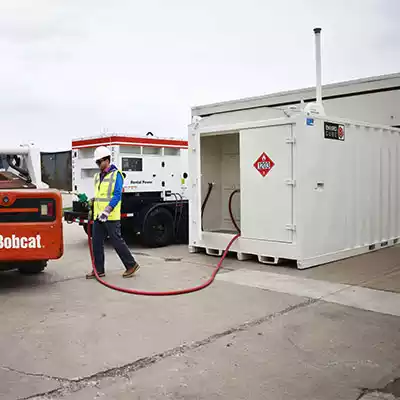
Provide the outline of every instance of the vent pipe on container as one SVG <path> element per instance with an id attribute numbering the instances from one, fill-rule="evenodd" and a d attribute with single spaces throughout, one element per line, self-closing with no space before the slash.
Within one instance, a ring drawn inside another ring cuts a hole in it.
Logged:
<path id="1" fill-rule="evenodd" d="M 321 56 L 321 28 L 314 28 L 315 44 L 315 52 L 316 74 L 316 103 L 308 103 L 304 110 L 308 113 L 324 115 L 325 114 L 322 101 L 322 89 Z"/>
<path id="2" fill-rule="evenodd" d="M 314 29 L 315 39 L 315 50 L 316 72 L 316 100 L 317 104 L 322 105 L 322 90 L 321 75 L 322 77 L 321 70 L 321 28 L 316 28 Z"/>

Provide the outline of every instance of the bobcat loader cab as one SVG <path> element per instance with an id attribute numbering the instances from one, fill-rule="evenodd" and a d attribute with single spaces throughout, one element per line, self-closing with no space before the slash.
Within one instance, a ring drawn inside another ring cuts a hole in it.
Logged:
<path id="1" fill-rule="evenodd" d="M 23 273 L 37 273 L 43 271 L 49 260 L 61 258 L 63 254 L 62 199 L 59 191 L 51 189 L 41 179 L 41 167 L 40 150 L 31 145 L 24 145 L 18 147 L 0 148 L 0 270 L 18 269 Z"/>

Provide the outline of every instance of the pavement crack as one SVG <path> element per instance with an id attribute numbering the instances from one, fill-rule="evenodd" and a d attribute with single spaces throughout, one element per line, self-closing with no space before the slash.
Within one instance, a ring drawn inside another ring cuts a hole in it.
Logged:
<path id="1" fill-rule="evenodd" d="M 187 352 L 201 348 L 227 336 L 247 330 L 299 309 L 304 308 L 319 301 L 319 299 L 308 299 L 299 303 L 289 306 L 282 310 L 251 321 L 249 321 L 208 337 L 202 340 L 179 346 L 157 354 L 139 359 L 133 362 L 118 367 L 114 367 L 85 377 L 69 380 L 60 381 L 64 384 L 59 388 L 55 389 L 45 393 L 33 395 L 19 400 L 46 400 L 60 398 L 79 391 L 87 387 L 97 386 L 99 382 L 103 379 L 118 377 L 125 377 L 130 374 L 142 369 L 147 368 L 165 359 L 183 354 Z"/>
<path id="2" fill-rule="evenodd" d="M 35 373 L 27 372 L 1 365 L 0 368 L 6 371 L 11 372 L 18 373 L 18 374 L 32 377 L 36 377 L 45 379 L 54 380 L 60 382 L 70 382 L 70 380 L 65 378 L 58 377 L 40 373 Z"/>
<path id="3" fill-rule="evenodd" d="M 397 378 L 390 380 L 386 385 L 382 387 L 372 388 L 364 388 L 360 389 L 360 394 L 358 398 L 355 400 L 360 400 L 365 396 L 372 393 L 383 394 L 390 396 L 395 396 L 395 398 L 400 398 L 400 377 L 397 377 Z"/>

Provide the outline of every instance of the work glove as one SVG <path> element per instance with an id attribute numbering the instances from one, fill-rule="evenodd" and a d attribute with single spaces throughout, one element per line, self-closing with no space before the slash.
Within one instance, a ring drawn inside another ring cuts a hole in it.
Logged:
<path id="1" fill-rule="evenodd" d="M 99 214 L 98 219 L 99 221 L 103 223 L 107 221 L 110 213 L 111 213 L 112 209 L 110 206 L 108 206 Z"/>

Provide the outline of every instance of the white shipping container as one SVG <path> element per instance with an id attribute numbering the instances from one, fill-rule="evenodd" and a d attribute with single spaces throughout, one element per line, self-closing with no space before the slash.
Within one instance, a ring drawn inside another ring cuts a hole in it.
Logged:
<path id="1" fill-rule="evenodd" d="M 189 233 L 189 248 L 192 253 L 204 248 L 210 255 L 220 255 L 236 231 L 229 215 L 229 197 L 234 190 L 240 189 L 240 193 L 232 198 L 232 212 L 242 234 L 231 248 L 241 261 L 255 255 L 261 263 L 277 263 L 283 259 L 294 260 L 300 269 L 322 264 L 397 244 L 400 236 L 400 130 L 392 127 L 323 116 L 311 116 L 301 110 L 288 117 L 219 125 L 211 125 L 206 121 L 190 125 L 189 133 L 189 164 L 193 185 L 190 202 Z M 202 213 L 202 206 L 210 183 L 213 187 Z"/>

